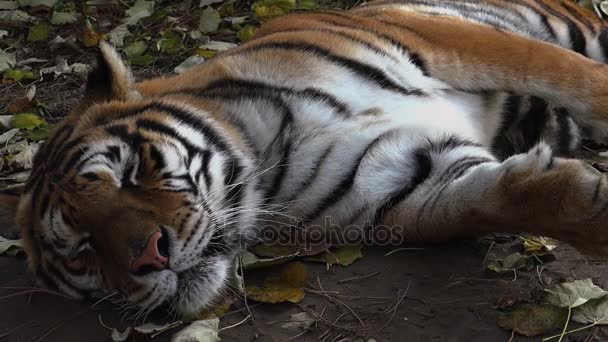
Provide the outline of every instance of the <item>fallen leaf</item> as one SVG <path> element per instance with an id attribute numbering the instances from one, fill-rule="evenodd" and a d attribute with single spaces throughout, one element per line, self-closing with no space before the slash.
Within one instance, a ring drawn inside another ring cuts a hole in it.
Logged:
<path id="1" fill-rule="evenodd" d="M 254 254 L 248 251 L 242 251 L 240 255 L 242 265 L 244 269 L 252 269 L 268 267 L 284 263 L 291 260 L 297 256 L 297 254 L 292 255 L 282 256 L 271 258 L 259 258 Z"/>
<path id="2" fill-rule="evenodd" d="M 20 69 L 8 69 L 3 72 L 2 77 L 2 83 L 12 83 L 19 82 L 27 80 L 37 80 L 38 78 L 32 71 Z"/>
<path id="3" fill-rule="evenodd" d="M 49 24 L 45 22 L 40 22 L 30 27 L 28 33 L 27 40 L 32 42 L 45 40 L 48 38 L 49 34 Z"/>
<path id="4" fill-rule="evenodd" d="M 138 23 L 142 19 L 151 16 L 154 12 L 154 1 L 137 0 L 133 6 L 125 11 L 128 17 L 122 21 L 128 26 L 132 26 Z"/>
<path id="5" fill-rule="evenodd" d="M 119 342 L 126 341 L 129 337 L 131 333 L 132 328 L 131 327 L 127 327 L 123 332 L 119 332 L 117 329 L 113 329 L 111 335 L 111 337 L 112 341 Z"/>
<path id="6" fill-rule="evenodd" d="M 42 125 L 46 123 L 45 119 L 38 115 L 31 113 L 19 113 L 21 114 L 16 114 L 12 116 L 11 123 L 11 127 L 22 129 L 31 130 Z"/>
<path id="7" fill-rule="evenodd" d="M 129 59 L 129 63 L 132 65 L 144 66 L 149 65 L 154 61 L 154 57 L 149 54 L 145 54 L 140 56 L 135 56 Z"/>
<path id="8" fill-rule="evenodd" d="M 342 266 L 348 266 L 358 259 L 362 257 L 362 252 L 361 254 L 362 246 L 360 245 L 350 245 L 342 247 L 333 248 L 316 255 L 304 258 L 305 261 L 323 262 L 326 263 L 330 266 L 334 264 L 338 264 Z"/>
<path id="9" fill-rule="evenodd" d="M 524 268 L 530 265 L 530 257 L 521 254 L 517 252 L 508 256 L 503 259 L 493 259 L 488 262 L 487 267 L 490 270 L 499 273 L 510 272 Z"/>
<path id="10" fill-rule="evenodd" d="M 190 56 L 176 67 L 174 68 L 174 72 L 178 74 L 180 74 L 184 72 L 188 69 L 196 65 L 203 63 L 205 60 L 205 58 L 198 56 L 194 55 L 196 56 Z"/>
<path id="11" fill-rule="evenodd" d="M 8 161 L 8 165 L 14 169 L 31 169 L 33 164 L 33 159 L 39 147 L 39 143 L 29 143 L 25 142 L 23 149 L 11 158 Z"/>
<path id="12" fill-rule="evenodd" d="M 298 9 L 308 10 L 312 10 L 317 9 L 320 7 L 318 3 L 316 1 L 312 0 L 300 0 L 299 2 Z"/>
<path id="13" fill-rule="evenodd" d="M 181 320 L 176 322 L 168 323 L 167 324 L 159 325 L 152 323 L 146 323 L 140 326 L 133 327 L 133 331 L 136 332 L 141 333 L 139 334 L 149 335 L 164 331 L 174 328 L 182 324 Z"/>
<path id="14" fill-rule="evenodd" d="M 49 42 L 49 46 L 51 51 L 52 52 L 62 47 L 66 46 L 73 49 L 78 49 L 78 46 L 76 44 L 76 40 L 75 36 L 71 35 L 66 38 L 64 38 L 59 35 L 58 35 Z"/>
<path id="15" fill-rule="evenodd" d="M 290 11 L 296 8 L 296 0 L 256 0 L 252 7 L 255 13 L 256 17 L 265 20 L 280 16 L 286 14 Z"/>
<path id="16" fill-rule="evenodd" d="M 597 299 L 605 296 L 608 292 L 596 285 L 594 285 L 591 279 L 585 279 L 581 280 L 576 280 L 572 282 L 557 284 L 545 289 L 547 293 L 547 301 L 551 304 L 564 307 L 574 308 L 584 304 L 591 299 Z"/>
<path id="17" fill-rule="evenodd" d="M 171 341 L 174 342 L 216 342 L 221 340 L 218 335 L 219 329 L 219 321 L 218 317 L 213 319 L 196 321 L 192 323 L 187 327 L 180 331 L 174 335 Z"/>
<path id="18" fill-rule="evenodd" d="M 14 10 L 18 9 L 19 6 L 17 2 L 15 1 L 0 1 L 0 10 Z"/>
<path id="19" fill-rule="evenodd" d="M 28 6 L 31 7 L 46 6 L 44 7 L 52 8 L 57 2 L 57 0 L 18 0 L 20 7 L 24 7 Z"/>
<path id="20" fill-rule="evenodd" d="M 0 30 L 0 39 L 6 36 L 8 36 L 9 32 L 6 30 Z"/>
<path id="21" fill-rule="evenodd" d="M 20 130 L 16 128 L 15 128 L 1 134 L 0 137 L 0 144 L 3 145 L 10 141 Z"/>
<path id="22" fill-rule="evenodd" d="M 35 21 L 35 17 L 31 16 L 25 12 L 20 10 L 15 10 L 11 11 L 0 11 L 0 21 L 19 22 L 31 22 Z"/>
<path id="23" fill-rule="evenodd" d="M 0 72 L 3 72 L 15 66 L 16 64 L 16 60 L 15 53 L 10 53 L 0 50 Z"/>
<path id="24" fill-rule="evenodd" d="M 518 333 L 527 336 L 536 336 L 551 332 L 563 326 L 566 321 L 568 309 L 552 305 L 523 305 L 516 308 L 512 311 L 506 314 L 499 316 L 497 323 L 500 327 L 509 331 L 514 330 Z"/>
<path id="25" fill-rule="evenodd" d="M 225 0 L 200 0 L 199 5 L 201 8 L 212 4 L 219 3 L 223 2 Z"/>
<path id="26" fill-rule="evenodd" d="M 119 25 L 117 26 L 112 30 L 106 34 L 106 36 L 111 44 L 115 47 L 120 47 L 124 46 L 124 42 L 125 38 L 131 35 L 131 33 L 126 25 L 122 24 L 124 25 Z"/>
<path id="27" fill-rule="evenodd" d="M 547 237 L 537 236 L 519 236 L 520 240 L 522 241 L 524 248 L 524 252 L 529 255 L 534 254 L 539 254 L 551 252 L 558 246 L 558 241 Z"/>
<path id="28" fill-rule="evenodd" d="M 246 25 L 239 30 L 238 33 L 239 40 L 242 42 L 245 42 L 251 39 L 255 34 L 258 28 L 254 26 L 250 25 Z"/>
<path id="29" fill-rule="evenodd" d="M 156 45 L 157 49 L 162 52 L 170 55 L 174 55 L 178 53 L 183 47 L 181 34 L 173 30 L 169 30 L 161 33 L 161 39 L 158 40 Z"/>
<path id="30" fill-rule="evenodd" d="M 256 272 L 246 277 L 245 285 L 246 293 L 248 298 L 260 302 L 269 303 L 287 302 L 299 303 L 304 297 L 304 287 L 306 279 L 306 270 L 304 265 L 300 262 L 292 262 L 287 264 L 256 270 Z"/>
<path id="31" fill-rule="evenodd" d="M 235 299 L 229 296 L 223 297 L 223 302 L 204 309 L 193 318 L 186 317 L 182 319 L 185 322 L 192 322 L 200 320 L 206 320 L 215 318 L 219 318 L 226 314 L 231 307 Z"/>
<path id="32" fill-rule="evenodd" d="M 75 13 L 71 13 L 54 11 L 51 17 L 50 23 L 53 25 L 63 25 L 70 24 L 74 23 L 78 21 L 78 15 Z"/>
<path id="33" fill-rule="evenodd" d="M 123 50 L 127 56 L 127 57 L 131 57 L 140 56 L 146 51 L 147 47 L 147 45 L 145 41 L 136 41 L 125 47 Z"/>
<path id="34" fill-rule="evenodd" d="M 215 51 L 222 51 L 233 48 L 237 46 L 237 44 L 225 42 L 217 41 L 211 41 L 207 43 L 199 46 L 198 48 L 201 49 L 205 49 Z"/>
<path id="35" fill-rule="evenodd" d="M 307 312 L 302 312 L 295 314 L 291 315 L 288 323 L 283 324 L 281 327 L 286 329 L 295 330 L 306 330 L 310 329 L 313 324 L 318 320 Z"/>
<path id="36" fill-rule="evenodd" d="M 50 133 L 54 126 L 54 124 L 50 124 L 46 123 L 32 130 L 29 130 L 25 132 L 25 137 L 29 140 L 34 142 L 38 142 L 46 139 Z"/>
<path id="37" fill-rule="evenodd" d="M 207 7 L 202 11 L 199 22 L 199 30 L 204 33 L 216 32 L 218 28 L 221 21 L 220 15 L 218 11 L 211 7 Z"/>
<path id="38" fill-rule="evenodd" d="M 1 236 L 0 237 L 0 255 L 16 256 L 19 253 L 23 251 L 23 244 L 22 240 L 13 240 L 5 238 Z"/>
<path id="39" fill-rule="evenodd" d="M 605 296 L 601 298 L 589 300 L 588 302 L 573 309 L 572 316 L 572 320 L 578 323 L 585 324 L 591 323 L 596 324 L 608 324 L 608 297 Z"/>

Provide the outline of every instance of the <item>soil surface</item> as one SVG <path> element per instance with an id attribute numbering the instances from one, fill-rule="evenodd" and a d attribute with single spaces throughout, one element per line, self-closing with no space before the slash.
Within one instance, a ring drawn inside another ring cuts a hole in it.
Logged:
<path id="1" fill-rule="evenodd" d="M 526 271 L 520 271 L 499 276 L 488 273 L 483 265 L 484 258 L 499 251 L 502 245 L 489 243 L 489 238 L 478 241 L 453 241 L 449 243 L 417 246 L 424 249 L 398 251 L 386 256 L 392 249 L 364 248 L 364 257 L 348 267 L 334 266 L 328 269 L 323 264 L 307 264 L 309 291 L 300 304 L 257 304 L 249 301 L 249 308 L 255 319 L 219 333 L 223 341 L 358 341 L 360 337 L 388 341 L 508 341 L 537 341 L 541 338 L 526 338 L 501 329 L 496 324 L 497 317 L 510 308 L 498 310 L 496 304 L 532 302 L 538 301 L 542 288 L 549 284 L 588 277 L 604 288 L 608 287 L 608 267 L 596 261 L 586 258 L 568 246 L 562 245 L 556 249 L 556 260 Z M 121 329 L 130 325 L 139 325 L 143 322 L 130 320 L 120 310 L 111 304 L 74 301 L 43 293 L 25 294 L 7 298 L 10 294 L 20 292 L 17 288 L 32 287 L 32 280 L 27 272 L 24 258 L 0 257 L 0 297 L 0 341 L 110 341 L 110 331 L 105 326 Z M 329 323 L 342 316 L 334 326 L 321 321 L 309 331 L 296 338 L 297 332 L 280 327 L 292 314 L 311 310 L 322 315 Z M 595 327 L 565 337 L 563 341 L 608 341 L 608 329 Z M 243 320 L 247 315 L 247 309 L 241 300 L 233 306 L 229 314 L 222 317 L 220 327 L 230 326 Z M 153 338 L 157 341 L 170 341 L 173 330 Z M 346 282 L 340 280 L 376 273 L 372 277 Z M 326 293 L 341 301 L 331 300 L 318 292 L 319 282 Z M 155 317 L 148 317 L 148 321 L 163 321 L 161 312 Z M 404 300 L 393 310 L 399 296 Z M 361 320 L 363 325 L 351 314 L 353 310 Z M 353 328 L 344 331 L 344 326 Z"/>

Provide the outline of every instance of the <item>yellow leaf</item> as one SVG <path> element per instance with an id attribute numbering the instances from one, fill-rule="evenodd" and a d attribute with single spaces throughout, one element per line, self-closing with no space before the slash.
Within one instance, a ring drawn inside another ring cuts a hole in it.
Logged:
<path id="1" fill-rule="evenodd" d="M 291 263 L 257 270 L 252 274 L 248 274 L 245 278 L 245 286 L 247 297 L 260 302 L 269 303 L 288 302 L 299 303 L 304 297 L 304 287 L 306 279 L 306 270 L 304 264 L 300 262 L 293 262 Z"/>
<path id="2" fill-rule="evenodd" d="M 35 114 L 31 113 L 22 113 L 16 114 L 11 118 L 11 126 L 15 128 L 23 129 L 28 130 L 32 130 L 36 128 L 45 124 L 46 123 L 45 119 Z"/>
<path id="3" fill-rule="evenodd" d="M 39 23 L 34 25 L 29 28 L 27 40 L 30 41 L 40 41 L 45 40 L 48 38 L 49 34 L 49 24 L 45 22 L 41 22 Z"/>
<path id="4" fill-rule="evenodd" d="M 238 31 L 238 37 L 241 42 L 245 42 L 251 39 L 255 34 L 258 28 L 254 26 L 248 25 L 247 25 L 243 27 Z"/>

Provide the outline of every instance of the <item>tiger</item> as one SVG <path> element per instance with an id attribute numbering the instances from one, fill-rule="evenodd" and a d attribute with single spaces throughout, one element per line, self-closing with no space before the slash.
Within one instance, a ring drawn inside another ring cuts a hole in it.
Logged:
<path id="1" fill-rule="evenodd" d="M 242 249 L 259 240 L 263 229 L 296 225 L 337 231 L 360 226 L 360 233 L 377 226 L 398 227 L 399 241 L 433 241 L 480 236 L 491 232 L 530 233 L 557 238 L 591 255 L 608 256 L 608 182 L 606 176 L 573 156 L 584 138 L 605 143 L 608 132 L 608 25 L 591 13 L 565 0 L 378 0 L 344 11 L 325 10 L 290 13 L 265 23 L 250 40 L 182 73 L 137 82 L 115 48 L 101 41 L 96 65 L 89 73 L 81 100 L 52 132 L 34 157 L 32 173 L 25 184 L 0 196 L 0 206 L 10 213 L 24 242 L 30 272 L 45 286 L 75 298 L 98 298 L 112 292 L 134 306 L 152 310 L 168 304 L 181 315 L 194 315 L 223 295 L 235 270 L 235 260 Z"/>

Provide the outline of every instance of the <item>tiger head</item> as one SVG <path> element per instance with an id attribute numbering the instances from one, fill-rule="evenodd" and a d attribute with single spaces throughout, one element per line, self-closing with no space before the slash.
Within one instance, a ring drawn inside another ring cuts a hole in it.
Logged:
<path id="1" fill-rule="evenodd" d="M 234 272 L 234 260 L 248 234 L 254 230 L 256 207 L 260 201 L 254 171 L 254 154 L 229 125 L 218 119 L 201 103 L 194 105 L 163 93 L 143 94 L 133 82 L 129 71 L 113 48 L 103 43 L 97 65 L 89 74 L 83 99 L 54 130 L 35 156 L 33 170 L 18 200 L 6 192 L 0 198 L 2 211 L 14 204 L 16 214 L 14 219 L 24 241 L 29 267 L 42 284 L 76 298 L 96 297 L 117 294 L 134 305 L 150 309 L 169 304 L 181 314 L 194 314 L 220 297 Z"/>

